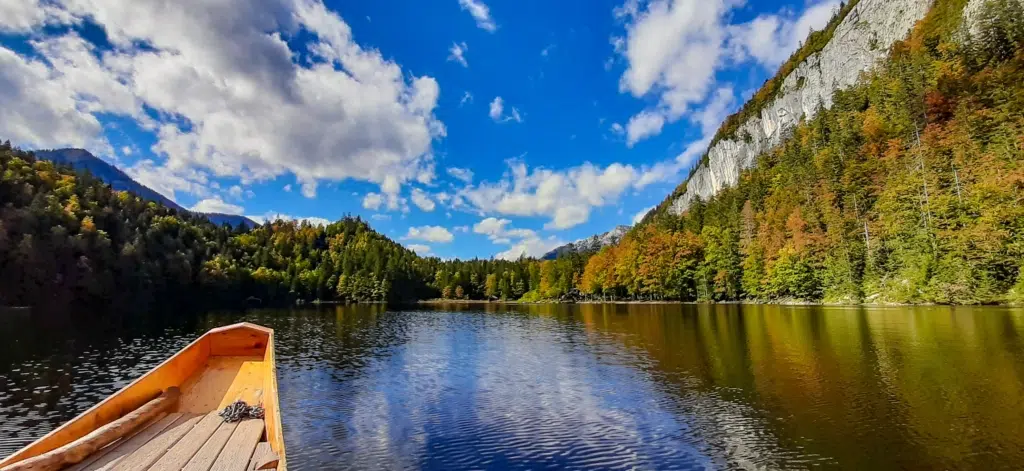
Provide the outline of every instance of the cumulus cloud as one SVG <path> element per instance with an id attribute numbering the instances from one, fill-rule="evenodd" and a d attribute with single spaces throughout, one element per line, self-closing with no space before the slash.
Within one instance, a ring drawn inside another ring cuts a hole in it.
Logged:
<path id="1" fill-rule="evenodd" d="M 745 54 L 767 68 L 775 69 L 791 55 L 808 36 L 812 30 L 821 29 L 835 13 L 839 7 L 839 1 L 829 0 L 809 6 L 800 16 L 764 14 L 747 23 L 730 27 L 729 36 L 729 43 L 734 54 Z M 743 60 L 742 56 L 737 58 Z"/>
<path id="2" fill-rule="evenodd" d="M 306 223 L 315 226 L 326 226 L 331 223 L 328 219 L 320 217 L 299 217 L 271 211 L 261 215 L 247 215 L 246 217 L 261 225 L 278 221 L 295 221 L 301 223 Z"/>
<path id="3" fill-rule="evenodd" d="M 449 54 L 447 61 L 457 62 L 464 67 L 468 67 L 468 63 L 465 57 L 465 53 L 468 49 L 468 45 L 464 42 L 458 43 L 453 43 L 449 50 Z"/>
<path id="4" fill-rule="evenodd" d="M 154 190 L 173 201 L 177 201 L 177 192 L 183 192 L 202 197 L 210 195 L 208 187 L 209 179 L 206 172 L 187 168 L 176 169 L 156 164 L 153 160 L 146 159 L 138 162 L 132 167 L 125 169 L 126 173 L 136 181 Z"/>
<path id="5" fill-rule="evenodd" d="M 459 107 L 463 106 L 468 103 L 472 103 L 473 99 L 473 95 L 468 91 L 465 91 L 461 99 L 460 98 Z"/>
<path id="6" fill-rule="evenodd" d="M 500 96 L 496 96 L 489 106 L 489 117 L 496 122 L 505 122 L 509 121 L 522 122 L 523 120 L 518 108 L 512 107 L 508 115 L 504 115 L 504 99 Z"/>
<path id="7" fill-rule="evenodd" d="M 646 110 L 634 116 L 630 119 L 626 126 L 627 146 L 631 147 L 640 141 L 648 137 L 660 134 L 665 122 L 665 116 L 658 112 Z"/>
<path id="8" fill-rule="evenodd" d="M 418 188 L 413 188 L 411 196 L 411 200 L 417 207 L 426 212 L 430 212 L 434 210 L 436 206 L 435 202 L 422 190 Z"/>
<path id="9" fill-rule="evenodd" d="M 564 243 L 560 240 L 552 236 L 543 238 L 533 230 L 529 229 L 511 228 L 509 219 L 489 217 L 480 221 L 473 226 L 473 233 L 485 235 L 495 244 L 505 244 L 511 247 L 496 254 L 494 258 L 509 260 L 514 260 L 523 256 L 530 257 L 539 257 Z"/>
<path id="10" fill-rule="evenodd" d="M 213 198 L 208 198 L 200 201 L 189 209 L 192 211 L 207 213 L 215 213 L 237 215 L 242 215 L 245 209 L 241 206 L 225 202 L 218 197 Z"/>
<path id="11" fill-rule="evenodd" d="M 488 6 L 481 1 L 477 0 L 458 0 L 462 9 L 469 12 L 476 22 L 478 27 L 492 33 L 497 30 L 497 26 L 492 17 Z"/>
<path id="12" fill-rule="evenodd" d="M 540 238 L 524 239 L 514 244 L 507 250 L 498 253 L 494 256 L 496 259 L 511 260 L 516 260 L 522 257 L 540 257 L 554 249 L 564 244 L 564 241 L 551 236 L 543 239 Z"/>
<path id="13" fill-rule="evenodd" d="M 747 24 L 731 25 L 729 21 L 733 10 L 744 5 L 743 0 L 655 0 L 648 2 L 629 0 L 615 10 L 615 15 L 625 23 L 623 35 L 611 38 L 613 49 L 628 65 L 619 80 L 619 91 L 656 103 L 631 118 L 627 127 L 627 146 L 660 133 L 666 124 L 675 122 L 695 108 L 705 107 L 716 89 L 717 73 L 727 67 L 751 59 L 768 67 L 774 67 L 791 54 L 810 30 L 823 27 L 837 4 L 834 0 L 813 3 L 797 18 L 786 11 L 780 14 L 764 14 Z"/>
<path id="14" fill-rule="evenodd" d="M 62 9 L 41 0 L 18 0 L 0 2 L 0 32 L 15 33 L 26 33 L 37 27 L 46 24 L 65 23 L 71 20 Z"/>
<path id="15" fill-rule="evenodd" d="M 467 168 L 449 167 L 446 172 L 451 176 L 466 183 L 470 183 L 473 181 L 474 173 L 473 171 Z"/>
<path id="16" fill-rule="evenodd" d="M 370 192 L 365 195 L 363 199 L 362 204 L 363 208 L 366 209 L 375 211 L 379 210 L 384 202 L 384 198 L 381 194 Z"/>
<path id="17" fill-rule="evenodd" d="M 724 121 L 735 104 L 735 94 L 732 88 L 722 87 L 716 91 L 706 105 L 689 116 L 689 121 L 699 126 L 701 133 L 701 137 L 688 143 L 682 152 L 673 159 L 660 162 L 648 167 L 643 168 L 640 176 L 635 185 L 638 189 L 654 183 L 676 180 L 683 169 L 688 168 L 701 156 L 705 153 L 719 126 Z"/>
<path id="18" fill-rule="evenodd" d="M 431 255 L 431 247 L 427 245 L 421 244 L 408 244 L 406 247 L 421 256 L 427 256 Z"/>
<path id="19" fill-rule="evenodd" d="M 436 243 L 448 243 L 454 241 L 454 235 L 444 227 L 438 226 L 428 226 L 410 227 L 407 233 L 403 238 L 409 240 L 418 240 Z"/>
<path id="20" fill-rule="evenodd" d="M 655 208 L 655 206 L 651 206 L 643 209 L 634 215 L 632 222 L 633 225 L 639 224 L 647 214 Z"/>
<path id="21" fill-rule="evenodd" d="M 433 115 L 441 89 L 432 77 L 413 77 L 377 51 L 357 44 L 347 23 L 317 0 L 186 0 L 171 5 L 159 0 L 68 0 L 60 2 L 4 2 L 0 14 L 2 29 L 32 32 L 31 52 L 20 53 L 0 46 L 0 134 L 31 147 L 82 146 L 101 151 L 107 147 L 99 117 L 116 116 L 134 120 L 157 139 L 151 150 L 161 158 L 147 166 L 185 177 L 193 170 L 215 176 L 239 178 L 243 184 L 293 173 L 307 196 L 314 196 L 318 181 L 353 179 L 383 184 L 390 175 L 398 185 L 431 179 L 433 142 L 445 136 L 445 126 Z M 101 51 L 66 28 L 41 29 L 44 24 L 79 22 L 86 18 L 102 27 L 114 48 Z M 298 62 L 299 52 L 291 49 L 278 32 L 307 31 L 313 39 L 305 46 L 309 61 Z"/>
<path id="22" fill-rule="evenodd" d="M 503 112 L 504 105 L 503 104 L 503 100 L 500 96 L 496 96 L 489 106 L 489 115 L 493 121 L 498 121 L 501 119 Z"/>
<path id="23" fill-rule="evenodd" d="M 588 221 L 592 208 L 604 206 L 615 202 L 619 196 L 637 180 L 639 172 L 631 166 L 615 163 L 603 168 L 588 163 L 562 171 L 558 171 L 542 168 L 529 169 L 525 163 L 517 159 L 508 160 L 509 171 L 504 178 L 496 182 L 482 182 L 478 185 L 470 185 L 458 191 L 459 200 L 481 212 L 520 216 L 543 216 L 551 218 L 545 227 L 551 229 L 567 229 Z"/>

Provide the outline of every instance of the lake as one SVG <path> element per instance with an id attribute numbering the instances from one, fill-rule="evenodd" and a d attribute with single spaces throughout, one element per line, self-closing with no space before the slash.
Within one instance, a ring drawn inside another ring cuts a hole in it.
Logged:
<path id="1" fill-rule="evenodd" d="M 4 456 L 71 418 L 151 368 L 208 329 L 242 319 L 275 328 L 284 432 L 290 469 L 805 469 L 1011 469 L 1024 464 L 1024 309 L 993 307 L 851 307 L 665 304 L 661 305 L 452 305 L 400 310 L 374 305 L 180 315 L 165 321 L 114 327 L 41 327 L 15 313 L 0 323 L 0 456 Z"/>

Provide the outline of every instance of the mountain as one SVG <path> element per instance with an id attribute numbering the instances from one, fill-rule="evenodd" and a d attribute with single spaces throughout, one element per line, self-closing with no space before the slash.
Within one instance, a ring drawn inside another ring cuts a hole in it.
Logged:
<path id="1" fill-rule="evenodd" d="M 821 109 L 832 108 L 834 92 L 856 84 L 863 73 L 872 69 L 887 55 L 891 45 L 905 38 L 912 27 L 928 13 L 934 0 L 855 0 L 848 3 L 823 31 L 812 33 L 803 47 L 795 53 L 771 80 L 736 114 L 727 119 L 713 140 L 705 156 L 692 172 L 689 178 L 674 192 L 667 209 L 672 214 L 682 214 L 695 199 L 707 200 L 725 188 L 736 184 L 742 171 L 756 166 L 758 156 L 779 145 L 793 128 L 803 120 L 810 119 Z"/>
<path id="2" fill-rule="evenodd" d="M 148 187 L 134 180 L 118 168 L 96 157 L 86 150 L 73 148 L 45 150 L 33 152 L 37 157 L 57 163 L 68 165 L 80 171 L 87 171 L 97 178 L 111 186 L 114 190 L 130 192 L 144 199 L 156 202 L 173 209 L 184 212 L 188 211 L 173 201 Z M 218 225 L 228 224 L 233 227 L 243 224 L 251 228 L 257 224 L 244 216 L 216 213 L 203 213 L 195 212 L 206 217 L 212 222 Z"/>
<path id="3" fill-rule="evenodd" d="M 604 247 L 615 244 L 630 230 L 631 226 L 620 225 L 610 231 L 583 239 L 558 247 L 544 255 L 541 259 L 548 260 L 553 260 L 565 255 L 573 253 L 584 253 L 595 252 Z"/>
<path id="4" fill-rule="evenodd" d="M 723 124 L 709 151 L 688 180 L 617 244 L 590 257 L 577 285 L 583 295 L 643 300 L 776 301 L 806 300 L 833 303 L 913 303 L 972 304 L 1024 302 L 1024 149 L 1020 121 L 1024 108 L 1024 0 L 863 0 L 845 5 L 825 30 L 811 35 L 807 42 L 745 106 Z"/>

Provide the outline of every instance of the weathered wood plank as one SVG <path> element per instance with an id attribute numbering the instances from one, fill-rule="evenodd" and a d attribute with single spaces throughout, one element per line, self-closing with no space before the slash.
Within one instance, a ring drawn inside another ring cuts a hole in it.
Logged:
<path id="1" fill-rule="evenodd" d="M 196 454 L 210 438 L 222 423 L 222 419 L 215 410 L 205 415 L 191 431 L 183 437 L 155 463 L 150 467 L 150 471 L 180 471 Z"/>
<path id="2" fill-rule="evenodd" d="M 152 420 L 135 431 L 131 434 L 111 444 L 88 457 L 81 462 L 73 466 L 69 467 L 66 471 L 80 471 L 85 469 L 85 467 L 90 465 L 103 457 L 103 456 L 133 437 L 144 432 L 158 423 L 168 414 L 162 413 Z"/>
<path id="3" fill-rule="evenodd" d="M 265 425 L 263 419 L 248 419 L 240 422 L 234 433 L 221 452 L 219 457 L 210 469 L 214 471 L 245 471 L 258 443 L 263 435 Z"/>
<path id="4" fill-rule="evenodd" d="M 230 438 L 237 427 L 238 423 L 229 423 L 223 422 L 217 429 L 209 439 L 196 454 L 192 458 L 183 469 L 185 471 L 205 471 L 209 470 Z"/>
<path id="5" fill-rule="evenodd" d="M 79 463 L 87 459 L 91 455 L 114 442 L 131 434 L 157 416 L 172 408 L 177 402 L 180 395 L 178 388 L 172 387 L 156 398 L 148 402 L 141 407 L 112 422 L 106 424 L 94 430 L 88 434 L 58 448 L 27 459 L 4 468 L 5 471 L 55 471 L 67 466 Z"/>
<path id="6" fill-rule="evenodd" d="M 149 427 L 116 446 L 95 461 L 81 468 L 86 471 L 105 471 L 110 470 L 115 466 L 124 458 L 134 452 L 157 436 L 165 429 L 180 419 L 182 415 L 181 413 L 171 413 L 166 416 L 153 425 Z"/>
<path id="7" fill-rule="evenodd" d="M 167 452 L 173 445 L 195 427 L 203 416 L 193 414 L 183 414 L 179 420 L 172 424 L 161 433 L 122 460 L 114 467 L 112 471 L 144 471 Z"/>
<path id="8" fill-rule="evenodd" d="M 279 456 L 273 449 L 270 443 L 265 442 L 258 443 L 251 459 L 250 460 L 247 470 L 251 471 L 276 468 L 279 462 Z"/>

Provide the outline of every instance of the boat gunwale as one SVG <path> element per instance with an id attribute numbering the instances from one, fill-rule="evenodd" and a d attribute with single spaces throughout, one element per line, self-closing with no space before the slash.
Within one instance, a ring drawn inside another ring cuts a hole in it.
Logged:
<path id="1" fill-rule="evenodd" d="M 285 451 L 281 424 L 279 400 L 277 395 L 276 360 L 274 353 L 274 330 L 269 328 L 247 322 L 241 322 L 211 329 L 139 377 L 86 410 L 8 456 L 0 460 L 0 468 L 46 453 L 79 439 L 96 429 L 114 421 L 159 395 L 162 390 L 172 386 L 179 387 L 202 367 L 210 357 L 215 356 L 211 343 L 215 335 L 240 330 L 256 331 L 268 335 L 263 356 L 265 365 L 269 361 L 265 387 L 270 387 L 269 402 L 265 396 L 264 409 L 272 412 L 265 417 L 268 441 L 280 458 L 278 470 L 285 471 Z M 158 376 L 174 369 L 178 361 L 190 367 L 175 385 L 166 380 L 160 384 Z M 119 404 L 133 389 L 144 388 L 147 381 L 159 382 L 149 387 L 158 387 L 154 394 L 145 394 L 134 400 Z M 96 421 L 90 429 L 72 430 L 89 419 Z M 196 355 L 195 359 L 187 359 L 186 355 Z M 105 419 L 103 415 L 116 415 Z"/>

